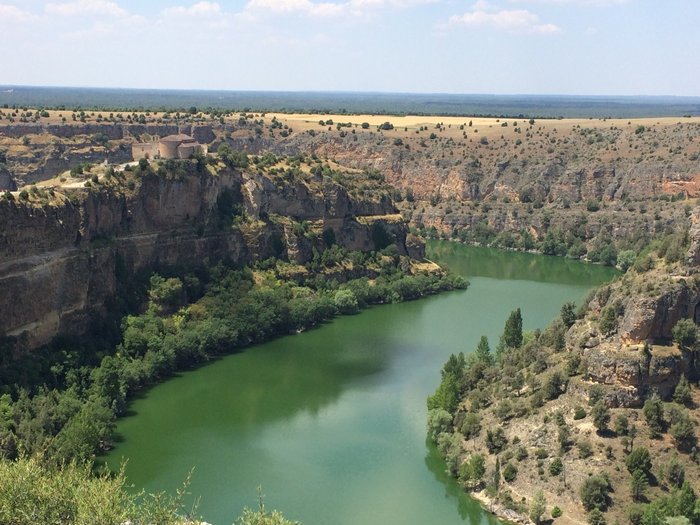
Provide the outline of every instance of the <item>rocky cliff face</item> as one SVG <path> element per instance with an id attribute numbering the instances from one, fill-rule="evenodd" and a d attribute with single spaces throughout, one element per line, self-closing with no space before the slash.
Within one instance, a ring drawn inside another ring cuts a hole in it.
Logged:
<path id="1" fill-rule="evenodd" d="M 7 190 L 11 191 L 15 191 L 17 188 L 16 184 L 12 175 L 10 172 L 4 165 L 0 164 L 0 191 L 3 191 Z"/>
<path id="2" fill-rule="evenodd" d="M 277 186 L 263 175 L 241 173 L 220 167 L 174 176 L 143 173 L 131 191 L 125 187 L 105 184 L 90 190 L 57 190 L 51 203 L 0 201 L 0 220 L 4 226 L 0 234 L 0 304 L 7 305 L 0 317 L 0 333 L 24 338 L 28 347 L 39 346 L 60 333 L 84 331 L 92 318 L 105 312 L 105 302 L 115 293 L 118 277 L 126 278 L 141 269 L 163 265 L 196 265 L 222 259 L 244 263 L 276 256 L 302 261 L 311 259 L 313 249 L 324 250 L 323 231 L 331 228 L 338 244 L 353 249 L 374 249 L 374 231 L 378 228 L 395 239 L 399 252 L 406 253 L 406 227 L 388 197 L 354 197 L 341 185 L 330 180 L 306 181 L 301 179 Z M 413 240 L 409 243 L 412 255 L 422 256 L 420 244 Z M 308 236 L 293 226 L 306 220 Z"/>
<path id="3" fill-rule="evenodd" d="M 672 330 L 680 319 L 691 319 L 697 324 L 700 320 L 700 269 L 697 264 L 697 253 L 700 242 L 700 231 L 697 227 L 699 212 L 697 208 L 691 218 L 689 249 L 680 262 L 670 264 L 653 254 L 650 260 L 651 269 L 639 272 L 631 270 L 619 280 L 598 290 L 589 303 L 587 316 L 573 325 L 567 334 L 567 348 L 584 359 L 587 380 L 606 386 L 609 405 L 638 407 L 653 391 L 665 398 L 669 398 L 682 375 L 697 379 L 700 371 L 694 352 L 680 349 L 672 340 Z M 605 325 L 602 318 L 614 312 Z"/>

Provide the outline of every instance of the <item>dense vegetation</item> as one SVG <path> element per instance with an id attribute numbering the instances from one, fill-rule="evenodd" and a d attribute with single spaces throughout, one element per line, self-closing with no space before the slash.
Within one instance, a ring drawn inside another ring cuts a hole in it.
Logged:
<path id="1" fill-rule="evenodd" d="M 461 242 L 511 250 L 530 251 L 576 259 L 617 267 L 624 271 L 635 265 L 639 270 L 650 264 L 649 254 L 655 253 L 668 263 L 679 262 L 687 250 L 689 241 L 686 227 L 670 226 L 660 229 L 662 233 L 652 236 L 644 228 L 640 227 L 624 238 L 614 239 L 606 229 L 590 231 L 588 217 L 583 213 L 570 225 L 559 225 L 550 211 L 543 212 L 542 221 L 545 233 L 537 240 L 528 229 L 498 232 L 488 225 L 485 214 L 489 211 L 489 203 L 480 205 L 484 217 L 476 220 L 472 227 L 457 230 L 451 235 L 440 234 L 434 227 L 428 228 L 422 227 L 417 230 L 424 237 L 433 238 L 442 237 Z M 692 211 L 690 205 L 684 205 L 684 214 L 687 219 Z"/>
<path id="2" fill-rule="evenodd" d="M 266 111 L 328 113 L 460 115 L 558 117 L 627 117 L 698 114 L 700 106 L 696 97 L 598 97 L 594 99 L 585 97 L 537 96 L 452 95 L 446 94 L 346 93 L 198 91 L 144 90 L 131 90 L 100 88 L 72 88 L 14 87 L 13 93 L 0 93 L 0 104 L 47 108 L 120 109 L 179 109 L 186 113 L 197 106 L 218 110 Z"/>
<path id="3" fill-rule="evenodd" d="M 180 370 L 266 339 L 310 328 L 339 314 L 352 314 L 369 305 L 412 299 L 445 290 L 465 287 L 467 282 L 435 271 L 421 272 L 413 261 L 396 253 L 394 246 L 373 253 L 349 252 L 336 245 L 317 254 L 305 267 L 271 258 L 252 267 L 237 267 L 223 263 L 187 272 L 180 269 L 151 274 L 148 279 L 127 278 L 114 306 L 114 311 L 132 310 L 121 320 L 118 345 L 109 346 L 109 319 L 90 336 L 80 341 L 61 340 L 22 359 L 11 359 L 11 345 L 6 341 L 0 371 L 2 394 L 0 398 L 0 455 L 6 460 L 20 460 L 0 463 L 9 477 L 14 469 L 26 469 L 29 499 L 17 501 L 40 510 L 57 486 L 73 483 L 77 488 L 55 505 L 65 505 L 65 511 L 50 505 L 46 512 L 59 512 L 71 517 L 64 523 L 85 523 L 90 513 L 80 503 L 131 512 L 133 501 L 121 492 L 122 479 L 98 478 L 84 486 L 89 468 L 80 466 L 110 445 L 116 417 L 125 414 L 130 396 L 139 389 L 162 380 Z M 151 517 L 147 506 L 143 523 L 162 523 Z M 13 521 L 9 523 L 53 523 L 50 518 L 33 521 Z M 100 491 L 116 499 L 108 501 L 97 498 Z M 15 489 L 0 480 L 0 492 Z M 6 503 L 15 497 L 13 493 L 6 496 Z"/>
<path id="4" fill-rule="evenodd" d="M 48 525 L 61 524 L 90 525 L 117 525 L 128 523 L 135 525 L 193 525 L 198 524 L 196 506 L 188 508 L 184 502 L 187 491 L 187 482 L 173 495 L 161 494 L 130 494 L 123 473 L 94 475 L 90 463 L 77 464 L 73 463 L 49 468 L 37 459 L 22 458 L 16 461 L 0 461 L 0 523 L 7 525 Z M 236 521 L 236 525 L 295 525 L 276 511 L 268 512 L 260 498 L 257 511 L 247 507 Z"/>
<path id="5" fill-rule="evenodd" d="M 611 408 L 602 385 L 586 382 L 586 361 L 581 351 L 565 351 L 565 331 L 586 313 L 584 308 L 576 310 L 572 302 L 562 306 L 560 317 L 543 332 L 523 333 L 520 310 L 511 312 L 495 352 L 491 351 L 487 338 L 483 337 L 473 353 L 452 355 L 442 369 L 441 383 L 428 400 L 428 435 L 445 459 L 448 472 L 458 478 L 466 490 L 481 490 L 504 507 L 529 516 L 535 523 L 560 516 L 569 495 L 576 497 L 586 512 L 590 525 L 603 525 L 612 513 L 617 523 L 624 519 L 632 525 L 661 525 L 665 523 L 699 523 L 700 500 L 692 487 L 697 478 L 699 457 L 696 442 L 693 386 L 684 375 L 676 386 L 672 398 L 664 401 L 655 393 L 649 396 L 641 408 Z M 694 356 L 698 349 L 698 328 L 691 320 L 680 320 L 672 332 L 680 349 Z M 542 492 L 532 493 L 538 485 L 549 491 L 549 504 Z M 523 486 L 530 501 L 515 499 L 513 492 L 523 495 Z M 669 436 L 676 450 L 667 448 Z"/>

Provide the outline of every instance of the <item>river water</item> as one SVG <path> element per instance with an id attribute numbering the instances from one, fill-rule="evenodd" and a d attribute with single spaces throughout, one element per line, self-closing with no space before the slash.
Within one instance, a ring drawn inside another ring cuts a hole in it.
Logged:
<path id="1" fill-rule="evenodd" d="M 494 349 L 509 311 L 521 307 L 525 329 L 544 328 L 557 314 L 563 302 L 580 301 L 589 289 L 615 276 L 611 269 L 558 258 L 469 247 L 446 242 L 430 242 L 428 256 L 471 280 L 470 289 L 400 304 L 375 307 L 354 316 L 343 317 L 307 333 L 285 337 L 224 358 L 152 388 L 130 406 L 132 415 L 119 421 L 118 431 L 122 438 L 106 460 L 113 469 L 127 459 L 126 475 L 136 490 L 174 491 L 193 469 L 189 491 L 200 498 L 198 512 L 214 525 L 230 525 L 245 505 L 256 506 L 257 487 L 261 486 L 267 508 L 279 508 L 287 517 L 307 525 L 408 525 L 493 524 L 497 523 L 444 474 L 444 465 L 425 439 L 426 397 L 438 386 L 440 368 L 451 353 L 472 351 L 483 333 Z"/>

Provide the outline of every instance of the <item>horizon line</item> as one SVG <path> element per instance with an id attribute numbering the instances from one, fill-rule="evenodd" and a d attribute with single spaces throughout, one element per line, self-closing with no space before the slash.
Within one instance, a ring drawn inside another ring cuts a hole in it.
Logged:
<path id="1" fill-rule="evenodd" d="M 627 99 L 642 98 L 658 98 L 695 99 L 700 100 L 700 95 L 644 94 L 578 94 L 556 93 L 515 93 L 456 92 L 420 91 L 334 90 L 299 89 L 291 90 L 251 89 L 211 88 L 160 88 L 108 86 L 44 85 L 20 84 L 0 84 L 0 93 L 5 92 L 9 89 L 55 89 L 139 91 L 144 92 L 188 92 L 217 93 L 255 93 L 278 94 L 318 94 L 367 95 L 437 96 L 466 96 L 489 97 L 541 97 L 564 98 L 618 98 Z"/>

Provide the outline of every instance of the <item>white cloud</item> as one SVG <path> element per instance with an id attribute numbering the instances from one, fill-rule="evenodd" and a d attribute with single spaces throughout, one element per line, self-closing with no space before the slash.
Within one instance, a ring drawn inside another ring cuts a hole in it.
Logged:
<path id="1" fill-rule="evenodd" d="M 550 23 L 541 23 L 538 15 L 524 9 L 500 10 L 492 10 L 486 2 L 480 0 L 474 5 L 473 10 L 462 15 L 454 15 L 449 20 L 449 26 L 489 27 L 494 29 L 512 32 L 547 34 L 557 33 L 561 31 L 559 27 Z"/>
<path id="2" fill-rule="evenodd" d="M 62 37 L 72 40 L 82 40 L 90 38 L 99 37 L 103 38 L 115 34 L 115 29 L 112 25 L 102 22 L 97 22 L 87 29 L 81 29 L 61 34 Z"/>
<path id="3" fill-rule="evenodd" d="M 25 22 L 33 19 L 35 16 L 29 12 L 21 9 L 13 5 L 5 4 L 0 4 L 0 20 L 8 22 Z"/>
<path id="4" fill-rule="evenodd" d="M 249 0 L 244 11 L 249 13 L 296 14 L 322 17 L 345 16 L 366 16 L 377 10 L 386 9 L 403 9 L 423 4 L 434 3 L 439 0 L 349 0 L 342 2 L 317 2 L 310 0 Z"/>
<path id="5" fill-rule="evenodd" d="M 59 3 L 51 3 L 47 4 L 45 9 L 47 13 L 64 16 L 95 15 L 107 15 L 113 17 L 125 17 L 129 16 L 128 11 L 120 6 L 116 3 L 109 0 L 74 0 L 74 1 Z"/>
<path id="6" fill-rule="evenodd" d="M 222 13 L 221 5 L 215 2 L 201 1 L 189 7 L 179 6 L 165 8 L 162 12 L 164 16 L 171 16 L 204 17 L 213 17 L 220 16 Z"/>
<path id="7" fill-rule="evenodd" d="M 626 4 L 632 2 L 632 0 L 508 0 L 513 3 L 528 3 L 560 5 L 571 5 L 573 4 L 588 7 L 595 7 Z"/>

